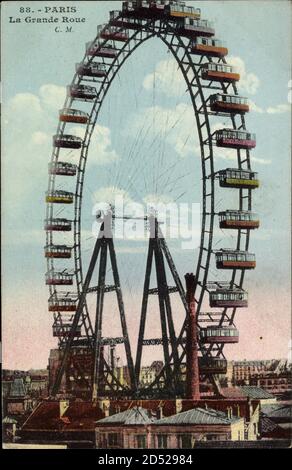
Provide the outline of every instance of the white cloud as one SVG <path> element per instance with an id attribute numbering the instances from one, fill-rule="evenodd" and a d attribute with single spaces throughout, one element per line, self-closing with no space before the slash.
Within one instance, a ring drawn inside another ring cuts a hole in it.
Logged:
<path id="1" fill-rule="evenodd" d="M 143 198 L 143 202 L 146 204 L 152 205 L 161 204 L 167 204 L 172 203 L 174 202 L 172 198 L 170 196 L 162 194 L 148 194 Z"/>
<path id="2" fill-rule="evenodd" d="M 284 113 L 290 111 L 291 111 L 291 105 L 287 104 L 278 104 L 277 106 L 273 107 L 268 107 L 266 111 L 269 114 L 277 114 Z"/>
<path id="3" fill-rule="evenodd" d="M 39 131 L 32 133 L 32 142 L 37 145 L 42 145 L 48 142 L 49 137 L 46 133 Z"/>
<path id="4" fill-rule="evenodd" d="M 33 193 L 32 204 L 38 205 L 47 186 L 47 167 L 52 151 L 52 138 L 58 124 L 58 110 L 63 106 L 67 88 L 51 84 L 43 84 L 37 94 L 27 93 L 18 93 L 3 104 L 3 172 L 6 181 L 14 182 L 4 186 L 3 199 L 6 208 L 12 206 L 16 217 L 15 201 L 24 201 L 29 199 Z M 111 145 L 111 134 L 109 128 L 97 125 L 94 130 L 89 152 L 89 163 L 103 164 L 118 160 L 118 155 Z M 74 130 L 75 135 L 84 134 L 84 127 Z M 74 156 L 70 153 L 70 159 Z M 68 133 L 72 132 L 68 128 Z M 16 160 L 15 156 L 20 156 Z"/>
<path id="5" fill-rule="evenodd" d="M 42 103 L 47 107 L 51 108 L 55 111 L 62 107 L 64 103 L 66 96 L 66 88 L 52 84 L 45 84 L 40 87 L 39 93 Z"/>
<path id="6" fill-rule="evenodd" d="M 243 92 L 254 95 L 257 91 L 260 85 L 260 81 L 258 77 L 254 73 L 250 73 L 246 71 L 246 67 L 244 61 L 240 57 L 236 56 L 230 56 L 227 63 L 235 67 L 240 75 L 240 80 L 238 83 L 238 88 Z"/>
<path id="7" fill-rule="evenodd" d="M 219 147 L 215 147 L 214 150 L 214 156 L 215 160 L 219 159 L 231 161 L 237 161 L 237 154 L 236 150 L 232 149 L 223 148 Z"/>
<path id="8" fill-rule="evenodd" d="M 120 158 L 116 151 L 112 148 L 111 137 L 111 133 L 110 128 L 96 124 L 92 134 L 89 150 L 89 154 L 88 165 L 93 164 L 102 165 L 109 164 L 115 162 Z M 74 135 L 79 137 L 84 138 L 85 131 L 85 127 L 74 127 L 69 131 Z"/>
<path id="9" fill-rule="evenodd" d="M 273 162 L 271 160 L 267 159 L 260 158 L 253 156 L 251 156 L 251 162 L 252 162 L 264 165 L 269 165 Z"/>
<path id="10" fill-rule="evenodd" d="M 254 101 L 250 100 L 249 101 L 249 106 L 251 111 L 256 112 L 261 114 L 265 112 L 265 110 L 257 105 Z"/>
<path id="11" fill-rule="evenodd" d="M 234 149 L 230 149 L 218 147 L 214 147 L 214 156 L 215 160 L 220 159 L 228 161 L 232 161 L 237 162 L 237 151 Z M 260 165 L 268 165 L 272 163 L 271 160 L 258 157 L 257 157 L 252 154 L 250 158 L 252 163 L 257 163 Z"/>
<path id="12" fill-rule="evenodd" d="M 155 85 L 156 90 L 165 94 L 169 96 L 180 96 L 184 93 L 186 88 L 181 71 L 180 71 L 176 60 L 172 59 L 170 60 L 164 60 L 158 63 L 154 73 L 148 74 L 145 78 L 143 82 L 143 87 L 147 90 L 152 90 Z"/>
<path id="13" fill-rule="evenodd" d="M 19 93 L 9 100 L 7 105 L 9 116 L 13 116 L 17 118 L 21 112 L 23 112 L 22 119 L 27 114 L 32 115 L 36 112 L 38 114 L 42 112 L 41 103 L 39 97 L 33 94 L 29 93 Z"/>
<path id="14" fill-rule="evenodd" d="M 37 245 L 42 248 L 45 243 L 45 231 L 36 229 L 28 230 L 21 230 L 21 237 L 15 236 L 15 231 L 8 228 L 5 230 L 3 230 L 3 246 L 12 246 L 10 245 L 16 246 L 24 244 L 27 245 Z"/>
<path id="15" fill-rule="evenodd" d="M 251 111 L 253 111 L 259 113 L 276 114 L 280 114 L 291 111 L 291 105 L 287 104 L 279 104 L 275 106 L 270 106 L 266 108 L 263 108 L 257 105 L 252 101 L 250 99 L 249 103 Z"/>
<path id="16" fill-rule="evenodd" d="M 109 186 L 107 187 L 103 187 L 99 189 L 93 194 L 92 201 L 94 203 L 104 203 L 113 204 L 117 198 L 123 199 L 123 200 L 126 204 L 132 202 L 132 200 L 127 191 L 123 189 L 116 186 Z"/>
<path id="17" fill-rule="evenodd" d="M 11 217 L 19 217 L 19 210 L 23 218 L 24 207 L 28 207 L 26 201 L 31 201 L 30 207 L 37 211 L 47 186 L 47 167 L 52 151 L 52 136 L 55 132 L 58 122 L 58 109 L 63 105 L 66 89 L 52 84 L 44 84 L 36 94 L 28 93 L 19 93 L 3 103 L 3 174 L 9 183 L 3 188 L 3 201 Z M 22 204 L 15 202 L 22 200 Z"/>
<path id="18" fill-rule="evenodd" d="M 200 152 L 195 119 L 193 109 L 191 105 L 180 103 L 174 108 L 166 108 L 159 106 L 149 107 L 133 115 L 128 126 L 132 135 L 136 135 L 142 129 L 146 129 L 145 134 L 147 133 L 149 138 L 153 139 L 158 138 L 166 141 L 176 151 L 179 156 L 183 158 Z"/>

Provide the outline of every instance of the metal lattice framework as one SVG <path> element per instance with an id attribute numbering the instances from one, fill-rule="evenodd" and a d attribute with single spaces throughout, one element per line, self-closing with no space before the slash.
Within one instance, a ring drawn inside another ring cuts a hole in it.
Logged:
<path id="1" fill-rule="evenodd" d="M 203 308 L 203 302 L 212 290 L 226 287 L 240 291 L 243 287 L 245 269 L 230 268 L 230 280 L 224 283 L 210 280 L 209 272 L 211 257 L 215 255 L 213 247 L 213 233 L 217 216 L 215 203 L 218 174 L 214 168 L 214 157 L 216 153 L 215 137 L 211 130 L 210 116 L 223 116 L 230 121 L 230 128 L 237 131 L 246 129 L 244 113 L 216 111 L 210 109 L 210 93 L 238 96 L 238 92 L 234 81 L 216 81 L 212 79 L 203 79 L 202 72 L 207 64 L 223 65 L 227 63 L 224 55 L 216 57 L 208 51 L 197 56 L 191 53 L 192 42 L 199 33 L 185 34 L 183 27 L 184 18 L 177 18 L 170 13 L 157 15 L 145 13 L 151 4 L 168 2 L 143 2 L 144 9 L 137 3 L 129 13 L 131 2 L 124 2 L 123 12 L 111 12 L 111 18 L 108 24 L 98 29 L 98 34 L 87 50 L 71 83 L 70 90 L 86 86 L 94 87 L 94 96 L 85 98 L 84 91 L 82 100 L 88 103 L 85 137 L 68 148 L 79 148 L 79 163 L 74 169 L 72 165 L 65 174 L 74 180 L 75 189 L 73 193 L 61 194 L 58 189 L 60 180 L 58 172 L 52 170 L 62 166 L 60 145 L 55 141 L 51 159 L 47 200 L 46 243 L 48 248 L 54 246 L 55 234 L 54 229 L 48 228 L 56 220 L 56 198 L 61 198 L 58 202 L 65 202 L 63 198 L 71 198 L 74 208 L 71 221 L 62 221 L 73 233 L 72 251 L 74 260 L 74 267 L 72 273 L 65 271 L 56 274 L 72 280 L 78 299 L 82 296 L 84 283 L 81 240 L 81 214 L 85 172 L 90 142 L 104 100 L 114 79 L 125 62 L 139 46 L 151 38 L 160 39 L 176 60 L 187 87 L 195 116 L 201 152 L 202 204 L 202 226 L 199 252 L 195 275 L 197 280 L 196 297 L 199 328 L 203 328 L 206 322 L 220 326 L 233 325 L 237 306 L 226 306 L 205 312 Z M 78 342 L 93 347 L 94 329 L 91 322 L 85 298 L 79 321 L 71 329 L 71 345 Z M 56 271 L 56 263 L 53 257 L 47 257 L 47 282 L 50 292 L 50 299 L 60 297 L 59 284 L 54 282 Z M 238 184 L 238 212 L 252 211 L 252 188 Z M 200 342 L 200 353 L 203 358 L 218 358 L 225 359 L 223 351 L 224 343 L 216 342 L 209 344 Z M 241 252 L 248 252 L 250 237 L 250 227 L 237 227 L 235 250 Z M 61 311 L 54 311 L 54 327 L 59 329 L 59 345 L 62 350 L 68 342 L 68 337 L 65 333 L 66 325 Z M 248 148 L 237 148 L 237 169 L 251 172 L 250 153 Z M 66 130 L 68 123 L 60 120 L 56 133 L 57 139 L 70 140 Z M 69 92 L 63 108 L 67 110 L 75 109 L 79 98 Z M 81 74 L 80 69 L 87 70 L 93 67 L 101 69 L 106 73 L 100 77 Z M 90 47 L 96 47 L 106 51 L 115 50 L 112 58 L 90 53 Z M 186 320 L 177 339 L 178 344 L 183 344 L 186 330 Z M 149 388 L 155 390 L 164 372 L 163 369 Z M 116 27 L 116 38 L 106 36 L 102 33 Z M 180 365 L 185 361 L 185 347 L 179 358 Z M 125 36 L 123 40 L 118 39 L 117 33 Z M 77 328 L 83 332 L 76 338 Z"/>

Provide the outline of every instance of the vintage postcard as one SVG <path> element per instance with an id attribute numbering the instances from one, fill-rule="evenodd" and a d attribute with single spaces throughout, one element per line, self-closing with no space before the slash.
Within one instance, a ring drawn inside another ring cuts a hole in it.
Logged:
<path id="1" fill-rule="evenodd" d="M 166 0 L 98 1 L 5 1 L 1 3 L 2 139 L 2 436 L 4 449 L 97 449 L 98 464 L 130 466 L 136 464 L 192 464 L 197 449 L 240 448 L 288 448 L 291 444 L 291 233 L 291 105 L 292 101 L 291 48 L 292 3 L 288 0 L 170 1 Z M 169 448 L 177 451 L 166 457 Z"/>

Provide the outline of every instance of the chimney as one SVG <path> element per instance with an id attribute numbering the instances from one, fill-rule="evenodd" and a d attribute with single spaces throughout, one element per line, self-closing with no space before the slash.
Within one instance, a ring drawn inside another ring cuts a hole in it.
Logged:
<path id="1" fill-rule="evenodd" d="M 186 296 L 188 307 L 187 332 L 186 357 L 187 370 L 186 377 L 186 398 L 194 400 L 200 400 L 199 381 L 198 351 L 197 338 L 196 308 L 195 301 L 195 297 L 194 297 L 196 282 L 194 274 L 185 274 L 186 286 Z"/>
<path id="2" fill-rule="evenodd" d="M 163 417 L 163 406 L 160 404 L 157 409 L 157 419 L 162 419 Z"/>
<path id="3" fill-rule="evenodd" d="M 240 410 L 240 406 L 238 404 L 237 407 L 237 417 L 240 418 L 241 416 Z"/>
<path id="4" fill-rule="evenodd" d="M 69 400 L 61 399 L 59 402 L 59 417 L 62 418 L 68 409 L 69 407 Z"/>
<path id="5" fill-rule="evenodd" d="M 177 399 L 175 400 L 176 410 L 176 414 L 180 413 L 181 412 L 183 408 L 182 404 L 182 400 L 181 399 Z"/>
<path id="6" fill-rule="evenodd" d="M 232 407 L 228 407 L 227 410 L 227 415 L 229 419 L 231 419 L 233 414 L 233 412 Z"/>
<path id="7" fill-rule="evenodd" d="M 102 406 L 102 410 L 104 414 L 104 417 L 106 417 L 110 416 L 110 404 L 109 400 L 102 400 L 101 402 Z"/>

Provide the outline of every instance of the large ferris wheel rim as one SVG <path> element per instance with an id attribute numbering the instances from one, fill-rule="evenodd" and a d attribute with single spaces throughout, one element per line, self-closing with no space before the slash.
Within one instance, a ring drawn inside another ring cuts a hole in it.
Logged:
<path id="1" fill-rule="evenodd" d="M 133 33 L 123 45 L 115 58 L 108 66 L 107 74 L 100 84 L 100 90 L 93 104 L 86 129 L 77 170 L 74 210 L 74 259 L 76 286 L 79 294 L 83 280 L 81 244 L 81 220 L 83 187 L 89 147 L 92 133 L 97 121 L 103 102 L 112 82 L 124 63 L 135 50 L 147 40 L 154 37 L 159 37 L 171 51 L 179 66 L 186 81 L 197 123 L 201 152 L 202 187 L 203 199 L 201 242 L 196 272 L 197 279 L 200 279 L 201 271 L 201 262 L 204 250 L 206 250 L 205 242 L 207 238 L 207 256 L 198 304 L 198 310 L 200 310 L 204 295 L 209 272 L 209 267 L 212 250 L 214 219 L 215 215 L 214 210 L 215 187 L 212 175 L 214 168 L 214 161 L 213 148 L 208 111 L 201 81 L 191 57 L 188 47 L 177 32 L 169 20 L 164 18 L 164 20 L 152 19 L 143 24 L 141 28 Z M 205 157 L 205 147 L 200 126 L 200 114 L 195 103 L 199 92 L 202 103 L 207 131 L 210 156 L 207 161 Z M 184 55 L 188 60 L 188 65 L 193 71 L 197 83 L 198 93 L 194 96 L 193 89 L 183 68 L 182 63 L 177 54 L 180 48 L 184 49 Z M 207 215 L 206 186 L 210 182 L 211 198 L 211 212 Z M 54 190 L 57 175 L 49 174 L 49 190 Z M 70 86 L 80 84 L 84 78 L 76 72 Z M 51 162 L 57 162 L 59 157 L 60 149 L 55 147 L 52 153 Z M 91 64 L 94 60 L 94 56 L 88 57 L 87 50 L 81 64 Z M 63 135 L 66 122 L 58 122 L 57 135 Z M 74 99 L 67 94 L 64 107 L 70 107 Z M 47 259 L 47 265 L 48 271 L 54 268 L 54 259 Z M 47 204 L 47 219 L 53 212 L 53 204 Z M 237 247 L 241 246 L 242 232 L 238 229 Z M 53 236 L 52 232 L 47 232 L 47 245 L 52 242 Z M 242 271 L 238 285 L 242 288 L 244 277 L 244 271 Z M 246 231 L 245 250 L 249 245 L 249 231 Z M 246 166 L 250 168 L 249 152 L 246 150 Z M 206 170 L 206 161 L 210 164 L 212 171 L 208 174 Z M 231 285 L 233 284 L 236 274 L 236 269 L 232 271 Z M 245 120 L 241 115 L 241 128 L 245 130 Z M 238 150 L 238 167 L 242 168 L 240 154 Z M 57 292 L 55 286 L 50 286 L 50 294 Z M 242 206 L 242 190 L 239 191 L 240 207 Z M 231 116 L 233 128 L 236 129 L 235 118 Z M 178 42 L 176 52 L 173 44 L 175 38 Z M 208 232 L 204 229 L 210 216 Z M 236 311 L 236 306 L 231 314 L 232 322 Z M 102 44 L 112 43 L 110 39 L 105 39 Z M 237 94 L 236 84 L 232 83 L 234 93 Z M 93 44 L 100 38 L 98 34 L 91 44 Z M 249 190 L 249 205 L 251 208 L 251 194 Z M 224 58 L 217 61 L 226 63 Z M 90 330 L 90 325 L 86 334 L 89 336 Z M 109 21 L 105 26 L 111 26 Z M 171 41 L 166 40 L 170 35 Z M 144 32 L 147 36 L 142 38 Z M 130 47 L 133 40 L 134 46 Z M 112 78 L 108 78 L 112 72 Z M 159 26 L 155 25 L 158 21 Z"/>

